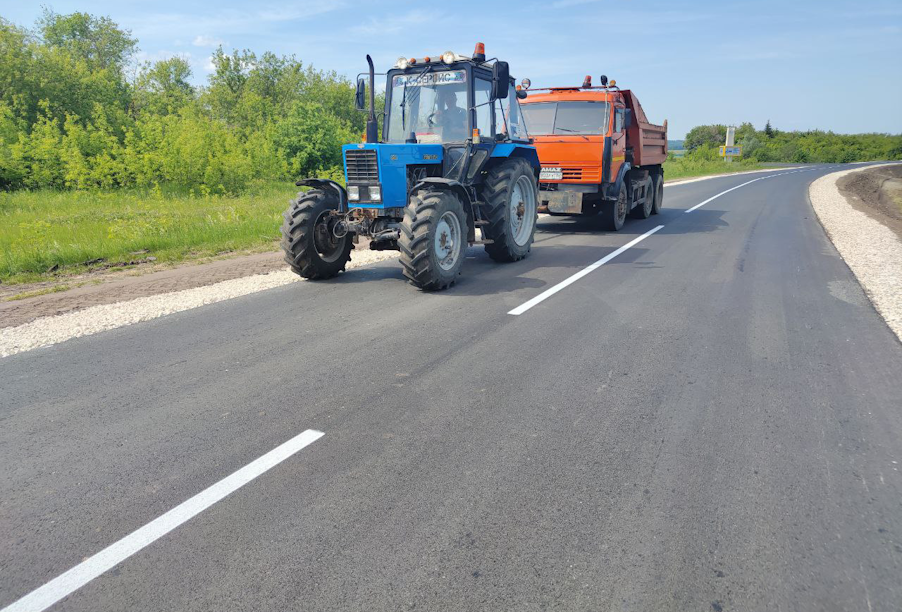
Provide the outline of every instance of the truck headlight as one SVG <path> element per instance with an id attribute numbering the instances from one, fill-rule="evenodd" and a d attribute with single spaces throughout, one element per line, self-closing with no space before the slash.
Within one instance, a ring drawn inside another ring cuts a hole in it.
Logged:
<path id="1" fill-rule="evenodd" d="M 443 53 L 441 58 L 444 63 L 449 65 L 453 63 L 455 59 L 455 53 L 451 51 L 447 51 Z"/>
<path id="2" fill-rule="evenodd" d="M 381 186 L 369 186 L 369 196 L 372 201 L 381 201 Z"/>
<path id="3" fill-rule="evenodd" d="M 404 57 L 400 57 L 397 61 L 395 66 L 400 69 L 404 70 L 408 67 L 409 63 L 408 59 Z"/>
<path id="4" fill-rule="evenodd" d="M 359 186 L 348 186 L 347 191 L 349 201 L 359 201 L 360 197 Z"/>

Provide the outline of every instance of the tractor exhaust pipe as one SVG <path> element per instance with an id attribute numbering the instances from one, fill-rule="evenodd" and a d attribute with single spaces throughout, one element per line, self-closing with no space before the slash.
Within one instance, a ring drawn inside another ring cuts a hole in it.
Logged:
<path id="1" fill-rule="evenodd" d="M 371 143 L 378 142 L 378 125 L 375 113 L 375 70 L 373 61 L 369 55 L 366 56 L 369 68 L 369 112 L 366 127 L 366 142 Z"/>

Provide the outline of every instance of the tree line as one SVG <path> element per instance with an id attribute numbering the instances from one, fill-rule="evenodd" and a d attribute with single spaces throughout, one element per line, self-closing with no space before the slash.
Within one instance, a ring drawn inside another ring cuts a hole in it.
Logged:
<path id="1" fill-rule="evenodd" d="M 735 143 L 742 146 L 742 158 L 754 162 L 819 163 L 845 163 L 861 161 L 902 159 L 902 135 L 896 135 L 875 133 L 847 135 L 818 130 L 804 131 L 783 131 L 773 128 L 769 120 L 762 130 L 757 130 L 750 122 L 742 123 L 735 131 Z M 715 159 L 719 157 L 719 147 L 725 143 L 727 125 L 702 125 L 694 128 L 687 134 L 684 143 L 688 158 Z"/>
<path id="2" fill-rule="evenodd" d="M 287 179 L 304 175 L 340 173 L 342 144 L 359 140 L 366 118 L 354 109 L 354 87 L 349 80 L 333 72 L 319 71 L 292 56 L 282 57 L 267 52 L 260 56 L 248 51 L 224 52 L 221 47 L 211 57 L 213 69 L 205 86 L 194 87 L 189 62 L 179 57 L 134 66 L 137 41 L 110 19 L 78 12 L 62 16 L 47 9 L 33 29 L 21 28 L 0 17 L 0 189 L 75 189 L 162 186 L 216 193 L 238 193 L 255 180 Z"/>
<path id="3" fill-rule="evenodd" d="M 21 28 L 0 17 L 0 189 L 167 188 L 204 193 L 240 193 L 257 181 L 284 180 L 313 175 L 341 177 L 341 144 L 360 140 L 366 117 L 354 109 L 354 84 L 337 73 L 313 69 L 292 56 L 217 49 L 211 58 L 213 69 L 204 86 L 193 86 L 191 65 L 181 56 L 136 66 L 137 40 L 110 19 L 79 12 L 61 15 L 47 9 L 32 29 Z M 747 122 L 735 132 L 746 159 L 765 162 L 843 162 L 902 158 L 902 136 L 879 134 L 841 135 L 826 131 L 788 132 L 772 129 L 769 123 L 761 132 Z M 724 125 L 694 127 L 684 141 L 690 157 L 714 159 L 727 131 Z"/>

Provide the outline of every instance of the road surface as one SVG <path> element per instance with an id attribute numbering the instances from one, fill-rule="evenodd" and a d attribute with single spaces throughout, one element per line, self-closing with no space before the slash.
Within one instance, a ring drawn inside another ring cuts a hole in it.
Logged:
<path id="1" fill-rule="evenodd" d="M 530 259 L 498 266 L 472 248 L 459 284 L 442 294 L 423 294 L 404 284 L 397 260 L 350 272 L 329 283 L 299 283 L 0 360 L 0 608 L 88 611 L 141 610 L 898 610 L 902 604 L 902 347 L 870 304 L 819 225 L 807 200 L 807 185 L 832 169 L 821 165 L 796 172 L 743 175 L 667 187 L 663 213 L 610 234 L 581 219 L 544 218 Z M 663 227 L 520 314 L 508 314 L 658 226 Z"/>

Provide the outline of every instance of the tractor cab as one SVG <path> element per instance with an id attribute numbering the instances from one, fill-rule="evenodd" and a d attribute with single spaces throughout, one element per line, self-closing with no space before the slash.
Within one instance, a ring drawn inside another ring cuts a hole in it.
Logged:
<path id="1" fill-rule="evenodd" d="M 452 52 L 420 58 L 401 58 L 387 71 L 381 141 L 375 107 L 375 69 L 369 55 L 369 80 L 357 79 L 356 108 L 369 111 L 364 142 L 342 146 L 346 186 L 324 179 L 304 179 L 297 184 L 314 187 L 292 204 L 283 227 L 283 244 L 288 262 L 296 272 L 308 278 L 328 278 L 343 270 L 351 249 L 361 236 L 368 238 L 371 250 L 399 249 L 405 275 L 414 285 L 427 290 L 447 288 L 456 280 L 467 244 L 483 244 L 491 257 L 502 262 L 524 258 L 531 248 L 536 221 L 539 162 L 526 130 L 518 100 L 526 94 L 515 87 L 506 62 L 487 59 L 481 42 L 471 57 Z M 317 212 L 310 228 L 300 229 L 300 208 L 310 208 L 315 196 Z"/>

